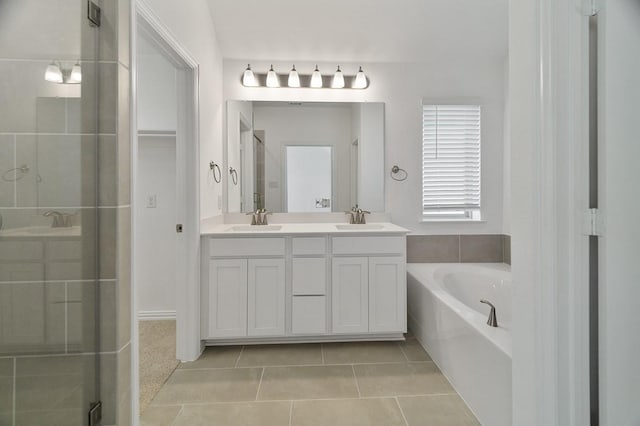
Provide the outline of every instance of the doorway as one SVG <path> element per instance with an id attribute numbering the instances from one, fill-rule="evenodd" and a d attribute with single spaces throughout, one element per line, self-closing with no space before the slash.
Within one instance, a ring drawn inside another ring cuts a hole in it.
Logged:
<path id="1" fill-rule="evenodd" d="M 193 317 L 198 318 L 200 313 L 187 310 L 187 306 L 198 306 L 187 297 L 199 298 L 188 290 L 200 279 L 193 266 L 198 260 L 199 228 L 198 177 L 198 146 L 197 133 L 198 91 L 197 64 L 172 38 L 163 26 L 144 5 L 138 4 L 137 8 L 134 56 L 134 95 L 133 108 L 135 112 L 132 151 L 133 256 L 135 260 L 133 269 L 134 363 L 133 385 L 134 389 L 134 404 L 140 404 L 138 412 L 142 412 L 180 361 L 194 360 L 200 354 L 199 329 L 193 325 Z"/>

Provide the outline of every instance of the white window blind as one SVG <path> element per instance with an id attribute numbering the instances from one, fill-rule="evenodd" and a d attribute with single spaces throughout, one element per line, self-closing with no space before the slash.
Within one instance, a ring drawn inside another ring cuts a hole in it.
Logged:
<path id="1" fill-rule="evenodd" d="M 481 198 L 481 108 L 477 105 L 423 105 L 423 217 L 450 216 L 472 218 L 479 214 Z"/>

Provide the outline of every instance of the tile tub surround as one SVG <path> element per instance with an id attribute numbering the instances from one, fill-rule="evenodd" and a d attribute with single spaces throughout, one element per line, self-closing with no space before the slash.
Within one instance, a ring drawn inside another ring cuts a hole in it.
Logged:
<path id="1" fill-rule="evenodd" d="M 486 235 L 407 235 L 407 263 L 443 263 L 447 262 L 456 263 L 511 263 L 511 240 L 509 235 L 493 234 Z"/>
<path id="2" fill-rule="evenodd" d="M 360 425 L 385 426 L 452 425 L 463 426 L 480 424 L 410 332 L 404 342 L 359 342 L 339 343 L 208 347 L 198 361 L 180 365 L 169 379 L 141 418 L 141 426 L 184 425 L 205 425 L 209 426 L 234 424 L 269 426 L 274 425 L 291 426 Z"/>

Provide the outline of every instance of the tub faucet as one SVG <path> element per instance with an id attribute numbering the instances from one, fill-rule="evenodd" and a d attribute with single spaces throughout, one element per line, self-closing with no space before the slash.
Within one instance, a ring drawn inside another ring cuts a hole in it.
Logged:
<path id="1" fill-rule="evenodd" d="M 495 306 L 490 302 L 486 300 L 480 300 L 480 302 L 489 305 L 491 308 L 487 323 L 489 326 L 494 327 L 498 327 L 498 325 Z"/>

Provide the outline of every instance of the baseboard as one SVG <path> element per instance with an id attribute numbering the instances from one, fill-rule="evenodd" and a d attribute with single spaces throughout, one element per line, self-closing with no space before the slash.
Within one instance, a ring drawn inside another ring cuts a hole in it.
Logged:
<path id="1" fill-rule="evenodd" d="M 142 321 L 153 320 L 176 320 L 176 311 L 138 311 L 138 320 Z"/>

